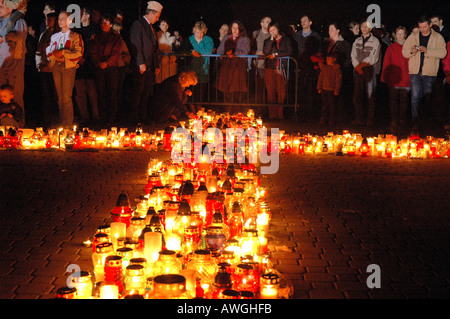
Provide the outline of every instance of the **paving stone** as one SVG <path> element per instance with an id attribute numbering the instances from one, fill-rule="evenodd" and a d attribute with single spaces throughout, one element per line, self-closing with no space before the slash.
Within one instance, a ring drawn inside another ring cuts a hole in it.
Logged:
<path id="1" fill-rule="evenodd" d="M 279 173 L 262 177 L 262 183 L 268 190 L 269 202 L 273 216 L 269 232 L 269 246 L 275 267 L 294 285 L 294 298 L 402 299 L 407 298 L 448 298 L 450 289 L 448 229 L 450 222 L 448 214 L 448 189 L 450 185 L 450 161 L 414 161 L 399 159 L 391 161 L 375 158 L 295 155 L 281 158 Z M 0 223 L 0 252 L 9 259 L 1 259 L 0 281 L 2 289 L 0 298 L 37 298 L 52 299 L 57 288 L 65 284 L 67 279 L 66 268 L 72 262 L 87 268 L 91 267 L 91 250 L 82 246 L 82 242 L 93 235 L 97 227 L 111 219 L 109 214 L 122 190 L 128 191 L 132 199 L 142 193 L 146 180 L 144 175 L 150 157 L 169 155 L 143 152 L 70 153 L 66 152 L 21 152 L 0 154 L 0 170 L 6 166 L 15 168 L 14 184 L 10 176 L 0 179 L 0 200 L 9 207 L 4 222 Z M 367 266 L 373 263 L 381 265 L 382 289 L 367 289 Z M 15 279 L 7 274 L 13 271 L 20 273 Z M 24 201 L 11 200 L 16 198 L 28 198 Z"/>

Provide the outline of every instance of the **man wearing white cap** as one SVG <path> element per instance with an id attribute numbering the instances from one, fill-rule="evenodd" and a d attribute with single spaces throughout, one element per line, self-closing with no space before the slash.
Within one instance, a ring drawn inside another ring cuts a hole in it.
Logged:
<path id="1" fill-rule="evenodd" d="M 148 110 L 149 104 L 149 100 L 153 94 L 153 87 L 155 80 L 155 75 L 160 72 L 158 60 L 158 42 L 157 37 L 152 25 L 156 23 L 159 19 L 163 6 L 159 3 L 155 1 L 149 1 L 144 16 L 133 22 L 130 31 L 130 51 L 132 56 L 132 60 L 131 64 L 135 79 L 134 92 L 132 98 L 130 109 L 130 120 L 135 123 L 155 117 L 151 110 Z"/>
<path id="2" fill-rule="evenodd" d="M 18 9 L 18 5 L 23 1 L 17 0 L 0 0 L 0 85 L 7 84 L 11 85 L 14 89 L 14 100 L 24 108 L 23 98 L 24 88 L 25 52 L 26 54 L 25 43 L 27 35 L 27 25 L 24 19 L 17 20 L 13 28 L 10 27 L 11 15 L 14 9 Z M 26 123 L 24 118 L 20 124 L 22 126 Z"/>

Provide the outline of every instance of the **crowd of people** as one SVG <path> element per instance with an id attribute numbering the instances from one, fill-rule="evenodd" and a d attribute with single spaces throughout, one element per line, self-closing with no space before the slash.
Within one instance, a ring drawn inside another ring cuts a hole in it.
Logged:
<path id="1" fill-rule="evenodd" d="M 46 19 L 37 30 L 26 23 L 26 0 L 9 0 L 0 5 L 0 125 L 26 126 L 67 127 L 92 124 L 107 125 L 149 123 L 187 118 L 196 112 L 195 106 L 186 106 L 188 98 L 193 94 L 202 101 L 206 101 L 211 85 L 222 93 L 223 101 L 235 105 L 233 111 L 237 111 L 235 101 L 244 102 L 249 91 L 249 74 L 254 77 L 257 87 L 263 88 L 256 96 L 260 104 L 263 100 L 267 106 L 256 111 L 266 119 L 284 119 L 287 113 L 282 105 L 286 102 L 289 71 L 285 57 L 293 57 L 298 63 L 298 91 L 300 120 L 316 121 L 324 125 L 343 123 L 371 126 L 375 125 L 376 115 L 382 106 L 377 103 L 377 91 L 381 82 L 387 89 L 391 127 L 417 125 L 422 119 L 433 119 L 441 124 L 450 124 L 450 53 L 450 31 L 440 16 L 421 17 L 411 29 L 399 25 L 391 34 L 383 28 L 376 28 L 368 21 L 352 22 L 344 26 L 336 22 L 329 24 L 327 34 L 323 36 L 314 30 L 312 17 L 305 15 L 300 17 L 300 30 L 293 23 L 287 32 L 268 16 L 262 17 L 258 29 L 248 34 L 243 23 L 237 20 L 221 26 L 216 35 L 210 37 L 204 21 L 194 22 L 191 35 L 181 35 L 179 31 L 169 32 L 170 22 L 161 16 L 164 7 L 157 1 L 149 1 L 144 14 L 130 25 L 129 35 L 123 36 L 123 12 L 101 14 L 86 7 L 81 9 L 80 28 L 72 28 L 71 13 L 59 10 L 54 2 L 45 3 L 43 13 Z M 191 55 L 188 66 L 182 66 L 177 56 L 170 53 L 181 53 Z M 214 53 L 224 56 L 213 69 L 213 60 L 203 56 Z M 260 56 L 251 63 L 236 56 L 249 54 Z"/>

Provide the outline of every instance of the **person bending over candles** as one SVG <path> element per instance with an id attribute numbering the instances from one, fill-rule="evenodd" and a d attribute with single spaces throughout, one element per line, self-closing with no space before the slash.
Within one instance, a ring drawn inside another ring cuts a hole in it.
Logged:
<path id="1" fill-rule="evenodd" d="M 196 73 L 193 71 L 184 71 L 179 74 L 172 76 L 163 81 L 152 100 L 153 107 L 159 109 L 160 118 L 160 122 L 181 121 L 188 118 L 192 118 L 196 115 L 189 111 L 186 105 L 188 97 L 192 95 L 192 91 L 188 88 L 191 86 L 195 86 L 198 81 Z"/>

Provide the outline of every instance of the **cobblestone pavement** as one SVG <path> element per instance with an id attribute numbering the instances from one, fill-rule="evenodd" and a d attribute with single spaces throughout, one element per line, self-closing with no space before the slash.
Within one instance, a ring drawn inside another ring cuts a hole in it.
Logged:
<path id="1" fill-rule="evenodd" d="M 269 233 L 269 247 L 275 267 L 293 283 L 295 299 L 310 298 L 450 298 L 450 258 L 449 217 L 450 160 L 419 160 L 301 155 L 282 155 L 278 174 L 263 176 L 262 183 L 268 190 L 268 200 L 273 216 Z M 1 207 L 0 238 L 0 299 L 48 299 L 54 297 L 56 289 L 65 285 L 67 265 L 74 263 L 91 271 L 91 249 L 82 246 L 82 242 L 93 235 L 97 227 L 110 219 L 109 213 L 121 191 L 128 191 L 131 200 L 141 194 L 146 181 L 146 167 L 151 157 L 167 157 L 168 153 L 156 153 L 132 151 L 87 152 L 1 151 L 0 156 L 0 203 Z M 368 289 L 366 282 L 369 275 L 366 268 L 371 264 L 378 264 L 381 270 L 381 288 Z"/>

